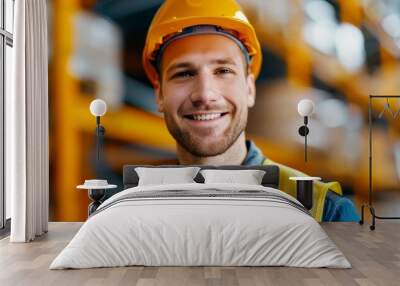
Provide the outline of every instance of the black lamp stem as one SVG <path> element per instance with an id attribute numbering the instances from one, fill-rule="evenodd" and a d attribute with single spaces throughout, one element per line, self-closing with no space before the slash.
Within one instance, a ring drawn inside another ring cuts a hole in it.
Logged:
<path id="1" fill-rule="evenodd" d="M 307 162 L 307 133 L 309 132 L 305 132 L 305 162 Z M 304 123 L 306 127 L 307 130 L 308 118 L 306 115 L 304 118 Z"/>
<path id="2" fill-rule="evenodd" d="M 305 135 L 305 162 L 307 162 L 307 135 Z"/>
<path id="3" fill-rule="evenodd" d="M 100 126 L 100 116 L 96 116 L 96 147 L 97 159 L 97 163 L 99 163 L 100 157 Z"/>

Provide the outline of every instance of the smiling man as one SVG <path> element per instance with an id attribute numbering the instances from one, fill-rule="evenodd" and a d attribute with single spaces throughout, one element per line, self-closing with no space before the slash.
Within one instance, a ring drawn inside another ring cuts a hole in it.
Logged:
<path id="1" fill-rule="evenodd" d="M 177 141 L 177 151 L 180 164 L 242 164 L 247 154 L 244 131 L 247 124 L 248 108 L 254 105 L 255 95 L 254 74 L 248 73 L 246 60 L 239 46 L 231 38 L 215 34 L 207 34 L 215 31 L 214 27 L 198 26 L 195 34 L 173 41 L 164 51 L 161 66 L 160 81 L 156 88 L 157 101 L 160 111 L 164 113 L 166 123 L 170 132 Z"/>
<path id="2" fill-rule="evenodd" d="M 305 176 L 301 172 L 267 159 L 251 141 L 246 141 L 245 130 L 247 123 L 248 112 L 255 102 L 255 82 L 260 70 L 262 59 L 261 49 L 255 31 L 237 3 L 233 0 L 166 0 L 155 16 L 149 29 L 143 54 L 143 64 L 146 72 L 154 87 L 159 111 L 163 113 L 167 127 L 177 143 L 178 164 L 218 165 L 246 165 L 277 164 L 280 168 L 280 179 L 279 188 L 291 195 L 295 195 L 295 182 L 289 180 L 289 176 Z M 315 205 L 311 211 L 314 217 L 320 221 L 358 221 L 358 216 L 351 201 L 343 197 L 338 182 L 328 183 L 315 182 L 314 187 Z"/>

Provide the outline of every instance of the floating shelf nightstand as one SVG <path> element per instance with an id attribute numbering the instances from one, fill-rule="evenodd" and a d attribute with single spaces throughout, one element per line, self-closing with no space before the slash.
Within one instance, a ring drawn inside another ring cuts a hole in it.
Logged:
<path id="1" fill-rule="evenodd" d="M 108 184 L 107 180 L 102 180 L 95 179 L 91 180 L 85 180 L 85 184 L 77 186 L 77 189 L 87 189 L 88 191 L 88 195 L 92 202 L 90 204 L 88 208 L 88 213 L 89 217 L 100 205 L 101 201 L 104 197 L 107 189 L 112 189 L 117 187 L 117 185 Z"/>

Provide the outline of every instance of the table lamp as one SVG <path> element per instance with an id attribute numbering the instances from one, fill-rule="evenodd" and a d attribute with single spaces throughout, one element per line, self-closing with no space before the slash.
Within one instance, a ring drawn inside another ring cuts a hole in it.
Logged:
<path id="1" fill-rule="evenodd" d="M 290 180 L 296 181 L 296 196 L 297 200 L 303 204 L 306 209 L 311 210 L 313 206 L 313 181 L 322 180 L 318 177 L 298 176 L 300 177 L 289 177 Z M 305 137 L 305 160 L 307 163 L 307 135 L 309 134 L 309 130 L 307 126 L 308 122 L 308 117 L 313 113 L 314 109 L 314 102 L 308 99 L 302 99 L 298 104 L 297 108 L 298 112 L 304 119 L 304 125 L 299 128 L 298 132 L 301 136 Z"/>
<path id="2" fill-rule="evenodd" d="M 307 135 L 309 134 L 309 130 L 307 126 L 308 122 L 308 117 L 313 113 L 314 109 L 314 102 L 308 99 L 302 99 L 298 104 L 298 105 L 297 109 L 299 114 L 303 117 L 304 117 L 304 125 L 299 128 L 298 131 L 301 136 L 305 137 L 305 160 L 307 163 Z"/>
<path id="3" fill-rule="evenodd" d="M 90 111 L 92 115 L 96 117 L 96 144 L 97 164 L 98 164 L 100 160 L 100 146 L 102 137 L 105 135 L 105 129 L 100 123 L 100 118 L 105 114 L 107 110 L 107 107 L 106 102 L 100 99 L 96 99 L 91 102 L 90 107 Z"/>
<path id="4" fill-rule="evenodd" d="M 77 186 L 78 189 L 87 189 L 89 197 L 92 201 L 89 206 L 88 211 L 89 215 L 95 212 L 100 205 L 103 198 L 104 198 L 106 190 L 118 187 L 115 185 L 108 184 L 107 180 L 99 179 L 92 180 L 85 180 L 85 184 Z M 100 99 L 96 99 L 91 102 L 90 107 L 90 111 L 92 115 L 96 117 L 96 149 L 97 159 L 96 164 L 100 164 L 100 155 L 101 143 L 102 139 L 105 134 L 105 129 L 100 123 L 100 117 L 105 115 L 107 108 L 106 102 Z"/>

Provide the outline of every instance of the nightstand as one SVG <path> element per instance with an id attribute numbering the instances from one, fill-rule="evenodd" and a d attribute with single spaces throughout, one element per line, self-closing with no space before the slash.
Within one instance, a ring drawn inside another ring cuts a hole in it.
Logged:
<path id="1" fill-rule="evenodd" d="M 303 204 L 305 208 L 309 210 L 312 208 L 313 204 L 313 181 L 317 180 L 321 180 L 321 178 L 319 177 L 310 177 L 304 176 L 306 177 L 291 177 L 288 179 L 296 181 L 297 187 L 297 194 L 296 196 L 297 200 Z"/>
<path id="2" fill-rule="evenodd" d="M 112 189 L 117 187 L 117 185 L 108 184 L 107 180 L 100 180 L 97 179 L 93 180 L 85 180 L 85 184 L 77 186 L 78 189 L 87 189 L 88 191 L 88 195 L 91 200 L 92 201 L 88 207 L 88 213 L 89 217 L 100 205 L 101 201 L 104 197 L 107 189 Z"/>

